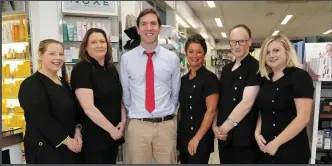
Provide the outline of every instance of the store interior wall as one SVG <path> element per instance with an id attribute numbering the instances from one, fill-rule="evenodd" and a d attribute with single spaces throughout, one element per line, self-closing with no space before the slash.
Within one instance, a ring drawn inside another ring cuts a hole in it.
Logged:
<path id="1" fill-rule="evenodd" d="M 47 39 L 51 39 L 60 40 L 60 36 L 59 19 L 59 11 L 58 11 L 61 4 L 60 1 L 25 1 L 28 3 L 29 7 L 30 23 L 31 43 L 31 47 L 33 66 L 33 72 L 37 71 L 38 50 L 39 42 L 42 40 Z"/>

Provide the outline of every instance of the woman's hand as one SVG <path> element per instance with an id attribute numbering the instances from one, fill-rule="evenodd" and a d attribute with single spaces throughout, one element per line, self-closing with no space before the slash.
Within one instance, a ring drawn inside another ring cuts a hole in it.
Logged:
<path id="1" fill-rule="evenodd" d="M 266 153 L 270 154 L 268 155 L 274 156 L 278 149 L 280 145 L 279 146 L 275 140 L 272 141 L 267 144 L 265 150 L 266 148 Z"/>
<path id="2" fill-rule="evenodd" d="M 80 130 L 80 129 L 77 128 L 75 132 L 75 134 L 74 138 L 78 143 L 78 147 L 77 148 L 78 152 L 81 152 L 83 144 L 82 137 Z"/>
<path id="3" fill-rule="evenodd" d="M 262 135 L 257 133 L 257 135 L 255 132 L 255 138 L 257 143 L 259 147 L 262 152 L 266 153 L 266 144 L 265 146 L 266 142 L 266 141 Z"/>
<path id="4" fill-rule="evenodd" d="M 113 128 L 110 132 L 109 132 L 111 136 L 114 140 L 116 140 L 120 139 L 123 135 L 122 131 L 121 131 L 118 129 L 114 127 Z"/>
<path id="5" fill-rule="evenodd" d="M 194 138 L 192 138 L 189 143 L 188 146 L 188 151 L 191 156 L 194 156 L 192 155 L 196 154 L 197 149 L 199 142 L 200 141 Z"/>
<path id="6" fill-rule="evenodd" d="M 67 149 L 71 150 L 73 152 L 77 153 L 78 151 L 79 144 L 77 140 L 69 137 L 65 140 L 64 144 L 69 148 Z"/>
<path id="7" fill-rule="evenodd" d="M 125 123 L 127 122 L 121 122 L 115 127 L 123 133 L 125 127 Z"/>

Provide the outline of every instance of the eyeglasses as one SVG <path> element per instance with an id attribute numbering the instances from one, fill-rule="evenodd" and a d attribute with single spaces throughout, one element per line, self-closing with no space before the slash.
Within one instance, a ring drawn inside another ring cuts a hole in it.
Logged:
<path id="1" fill-rule="evenodd" d="M 250 39 L 246 40 L 229 40 L 229 42 L 231 46 L 235 46 L 237 43 L 241 46 L 242 46 Z"/>

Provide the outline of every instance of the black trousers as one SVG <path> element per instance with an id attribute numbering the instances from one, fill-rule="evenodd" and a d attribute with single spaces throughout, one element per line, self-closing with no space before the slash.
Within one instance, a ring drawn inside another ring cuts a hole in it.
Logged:
<path id="1" fill-rule="evenodd" d="M 50 149 L 37 152 L 25 146 L 25 153 L 26 163 L 29 164 L 75 164 L 75 154 L 66 147 L 67 146 L 62 145 L 58 148 L 50 148 Z"/>
<path id="2" fill-rule="evenodd" d="M 94 151 L 83 152 L 84 154 L 84 159 L 86 164 L 116 164 L 116 161 L 118 153 L 118 147 L 114 147 L 106 150 Z"/>
<path id="3" fill-rule="evenodd" d="M 225 142 L 223 141 L 218 141 L 219 148 L 219 153 L 220 163 L 223 164 L 255 164 L 257 163 L 258 151 L 258 147 L 254 146 L 242 147 L 236 147 L 229 145 L 225 145 Z"/>
<path id="4" fill-rule="evenodd" d="M 189 151 L 181 151 L 180 149 L 180 160 L 181 164 L 208 164 L 209 159 L 210 157 L 210 153 L 208 152 L 196 151 L 198 152 L 194 155 L 192 156 L 187 152 Z"/>

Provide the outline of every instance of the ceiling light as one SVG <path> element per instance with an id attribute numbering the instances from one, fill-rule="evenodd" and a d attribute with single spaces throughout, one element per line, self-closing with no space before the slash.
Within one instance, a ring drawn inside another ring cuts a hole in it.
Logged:
<path id="1" fill-rule="evenodd" d="M 271 35 L 273 36 L 277 35 L 279 32 L 280 31 L 273 31 L 275 32 Z"/>
<path id="2" fill-rule="evenodd" d="M 221 33 L 223 38 L 227 38 L 227 34 L 224 32 Z"/>
<path id="3" fill-rule="evenodd" d="M 176 16 L 176 21 L 184 27 L 186 28 L 190 28 L 190 27 L 182 18 L 177 15 Z"/>
<path id="4" fill-rule="evenodd" d="M 293 15 L 287 15 L 281 23 L 283 25 L 287 24 L 287 22 L 291 19 Z"/>
<path id="5" fill-rule="evenodd" d="M 216 23 L 218 27 L 222 27 L 222 23 L 220 18 L 215 18 Z"/>
<path id="6" fill-rule="evenodd" d="M 324 35 L 328 34 L 332 32 L 332 29 L 329 30 L 323 33 Z"/>
<path id="7" fill-rule="evenodd" d="M 212 8 L 216 7 L 214 1 L 207 1 L 208 6 L 211 8 Z"/>

